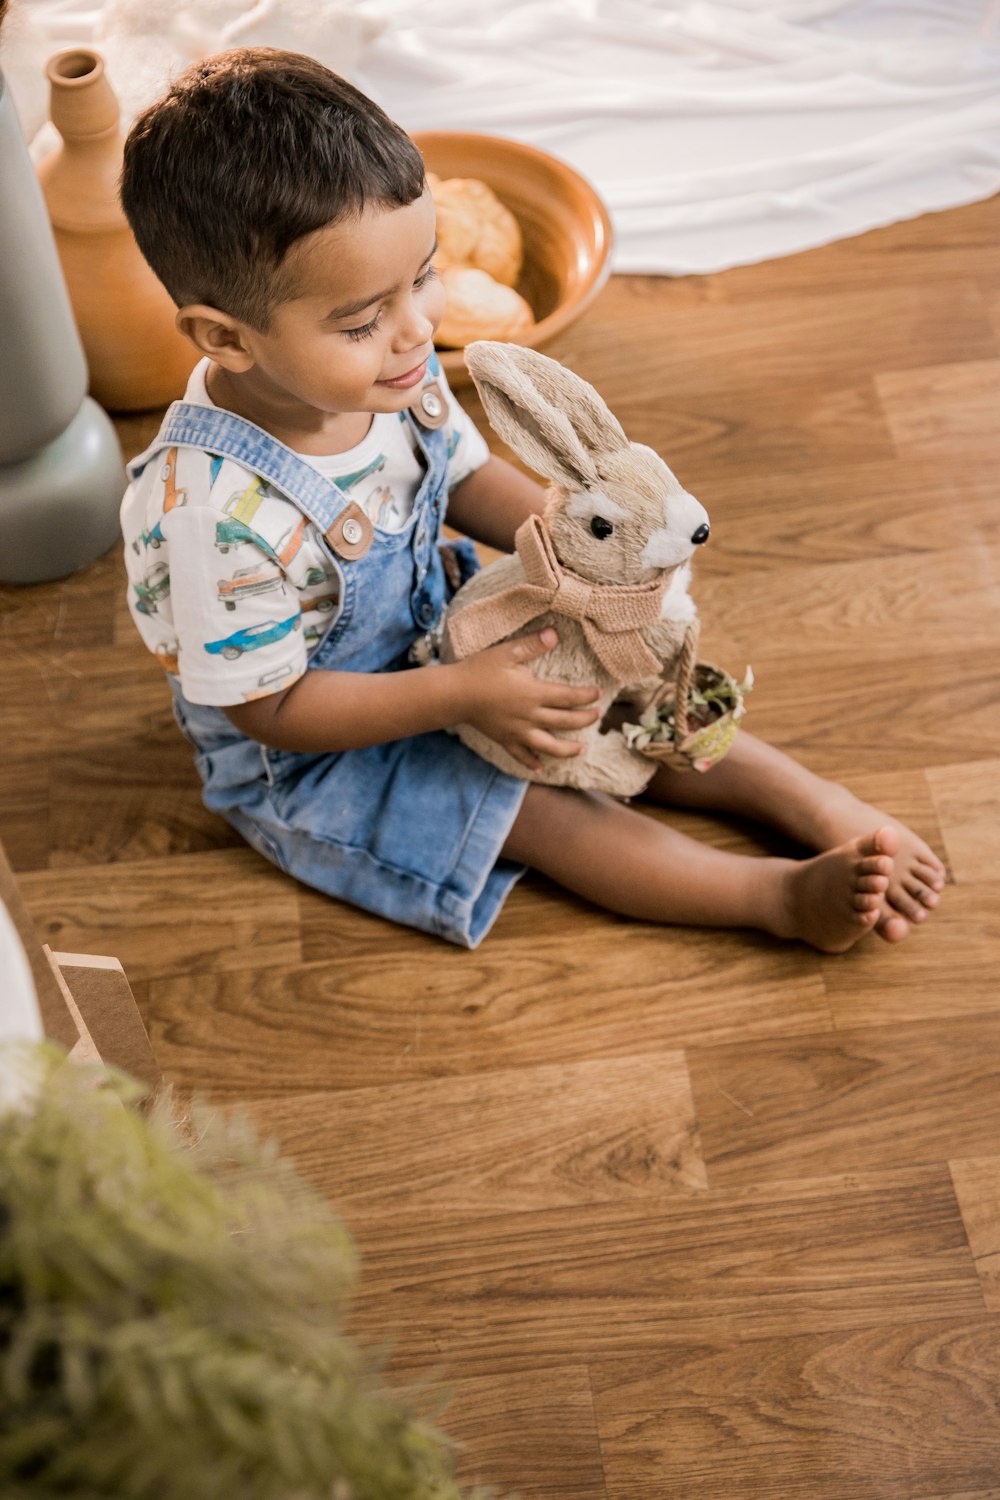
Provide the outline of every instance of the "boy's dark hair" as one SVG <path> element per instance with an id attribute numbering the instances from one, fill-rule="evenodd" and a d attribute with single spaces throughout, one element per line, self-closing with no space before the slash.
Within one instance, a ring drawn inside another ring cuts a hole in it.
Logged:
<path id="1" fill-rule="evenodd" d="M 265 332 L 274 306 L 294 295 L 294 283 L 282 263 L 293 242 L 325 225 L 361 214 L 367 206 L 402 207 L 419 197 L 425 184 L 423 159 L 408 136 L 373 101 L 310 57 L 269 48 L 246 48 L 223 53 L 199 63 L 174 80 L 167 94 L 137 118 L 126 140 L 121 185 L 121 202 L 141 251 L 178 306 L 203 301 Z"/>

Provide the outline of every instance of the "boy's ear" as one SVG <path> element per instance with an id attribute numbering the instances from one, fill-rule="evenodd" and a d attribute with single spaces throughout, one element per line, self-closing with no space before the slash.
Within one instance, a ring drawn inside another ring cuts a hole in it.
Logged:
<path id="1" fill-rule="evenodd" d="M 243 325 L 231 316 L 206 304 L 191 304 L 180 308 L 176 316 L 176 327 L 201 353 L 210 357 L 214 362 L 235 373 L 243 373 L 256 363 Z"/>

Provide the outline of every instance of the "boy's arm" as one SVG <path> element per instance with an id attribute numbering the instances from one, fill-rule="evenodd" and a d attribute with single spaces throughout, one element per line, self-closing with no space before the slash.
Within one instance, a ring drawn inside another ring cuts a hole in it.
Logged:
<path id="1" fill-rule="evenodd" d="M 493 455 L 481 467 L 475 470 L 450 492 L 447 515 L 448 523 L 471 538 L 499 551 L 512 552 L 514 544 L 514 535 L 520 525 L 529 515 L 542 512 L 546 494 L 542 486 L 499 457 Z"/>
<path id="2" fill-rule="evenodd" d="M 466 723 L 473 724 L 529 769 L 539 769 L 538 753 L 567 757 L 581 752 L 581 743 L 555 737 L 553 730 L 578 731 L 598 719 L 596 687 L 571 687 L 536 679 L 527 664 L 553 647 L 557 635 L 551 630 L 494 646 L 458 663 L 389 673 L 368 674 L 310 669 L 287 690 L 223 709 L 230 721 L 243 733 L 275 749 L 334 752 L 377 744 Z M 447 520 L 470 537 L 500 551 L 512 551 L 515 531 L 527 517 L 544 509 L 544 488 L 500 458 L 492 456 L 450 492 Z"/>
<path id="3" fill-rule="evenodd" d="M 527 664 L 553 647 L 557 634 L 552 629 L 506 642 L 456 663 L 387 673 L 355 673 L 310 669 L 286 690 L 223 709 L 226 715 L 240 732 L 276 749 L 334 752 L 379 744 L 468 722 L 502 745 L 520 763 L 537 770 L 539 752 L 565 757 L 581 753 L 581 743 L 555 737 L 553 730 L 577 731 L 597 720 L 597 688 L 553 684 L 536 678 Z"/>

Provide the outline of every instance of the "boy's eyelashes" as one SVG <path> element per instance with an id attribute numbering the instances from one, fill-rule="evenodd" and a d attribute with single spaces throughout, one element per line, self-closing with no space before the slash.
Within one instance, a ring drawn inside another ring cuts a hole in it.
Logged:
<path id="1" fill-rule="evenodd" d="M 374 335 L 381 323 L 383 309 L 381 307 L 373 318 L 366 323 L 354 328 L 339 330 L 351 339 L 357 341 L 368 338 Z M 418 290 L 437 277 L 438 273 L 434 265 L 429 265 L 413 283 L 413 289 Z"/>
<path id="2" fill-rule="evenodd" d="M 348 338 L 357 341 L 370 337 L 376 332 L 380 324 L 382 316 L 382 309 L 367 323 L 356 328 L 342 330 Z"/>

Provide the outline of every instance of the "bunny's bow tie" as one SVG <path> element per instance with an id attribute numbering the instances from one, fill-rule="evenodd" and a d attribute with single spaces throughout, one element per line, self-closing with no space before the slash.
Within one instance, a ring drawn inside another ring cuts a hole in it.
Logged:
<path id="1" fill-rule="evenodd" d="M 540 615 L 552 613 L 578 621 L 597 660 L 616 681 L 624 684 L 659 673 L 663 664 L 646 645 L 640 633 L 660 621 L 662 600 L 670 578 L 659 578 L 643 586 L 594 584 L 561 566 L 540 516 L 533 515 L 520 526 L 514 539 L 526 580 L 490 597 L 473 602 L 450 617 L 448 630 L 455 653 L 460 659 L 503 640 Z"/>

